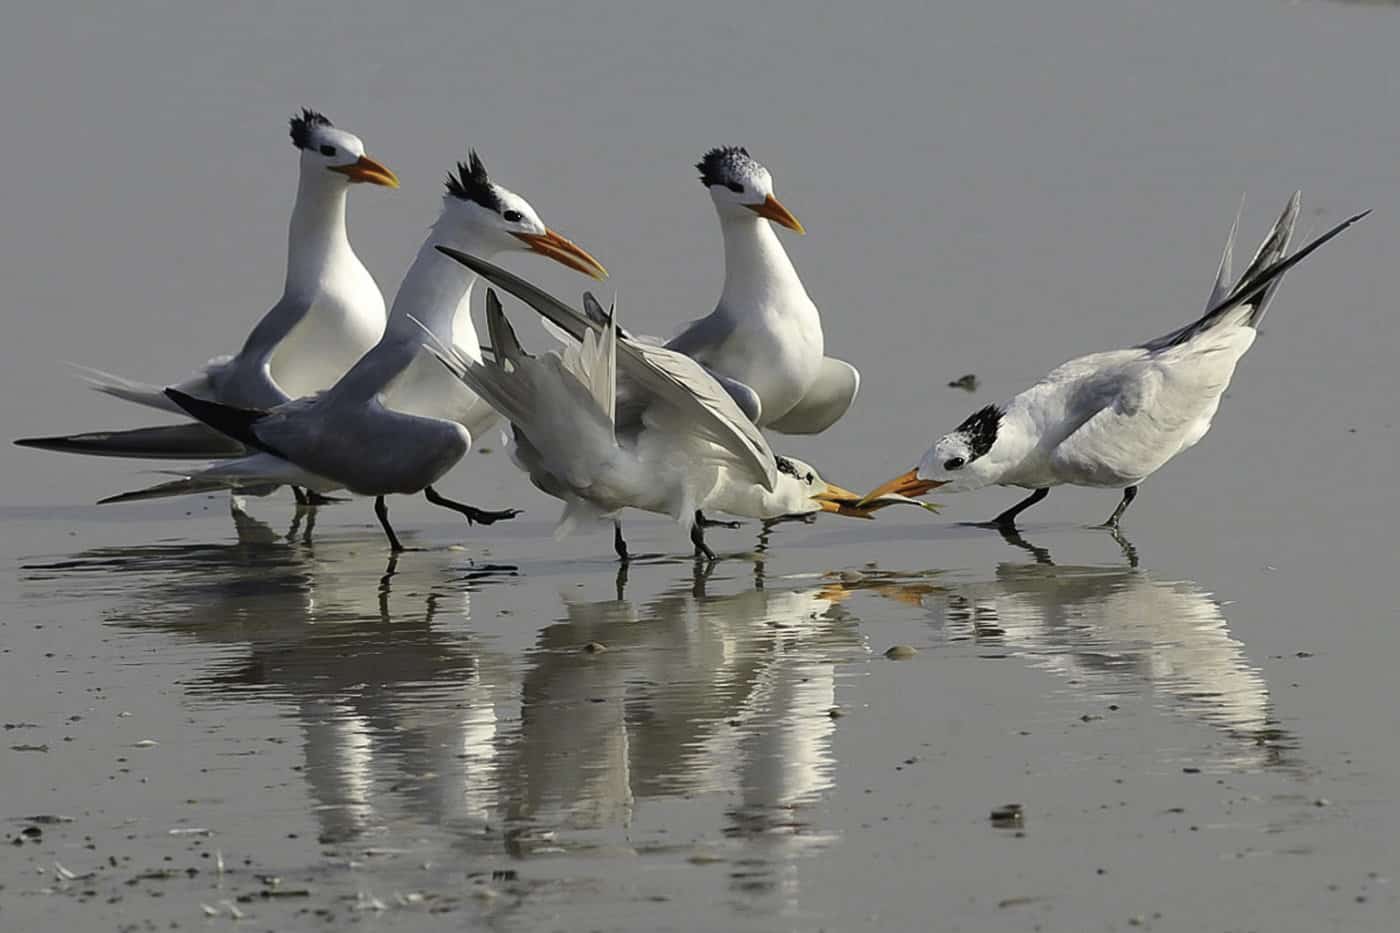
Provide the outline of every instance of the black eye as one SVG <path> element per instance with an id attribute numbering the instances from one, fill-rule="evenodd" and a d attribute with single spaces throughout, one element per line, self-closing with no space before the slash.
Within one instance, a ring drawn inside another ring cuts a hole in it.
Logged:
<path id="1" fill-rule="evenodd" d="M 965 465 L 965 460 L 961 457 L 954 457 L 945 461 L 943 465 L 944 469 L 949 471 L 953 471 L 958 469 Z"/>
<path id="2" fill-rule="evenodd" d="M 513 210 L 505 210 L 502 216 L 509 222 L 519 222 L 524 218 L 520 211 Z"/>
<path id="3" fill-rule="evenodd" d="M 336 147 L 329 145 L 323 145 L 319 147 L 320 153 L 325 156 L 334 157 L 337 153 Z"/>
<path id="4" fill-rule="evenodd" d="M 814 474 L 811 472 L 807 472 L 805 479 L 806 484 L 812 484 L 814 481 Z"/>
<path id="5" fill-rule="evenodd" d="M 726 187 L 733 192 L 738 193 L 743 193 L 745 189 L 743 185 L 737 182 L 730 181 L 726 183 Z"/>

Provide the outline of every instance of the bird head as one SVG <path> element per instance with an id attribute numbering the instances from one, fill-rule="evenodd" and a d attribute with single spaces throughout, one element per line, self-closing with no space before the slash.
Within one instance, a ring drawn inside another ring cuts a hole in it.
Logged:
<path id="1" fill-rule="evenodd" d="M 771 173 L 764 166 L 752 158 L 744 147 L 722 147 L 710 150 L 696 165 L 702 182 L 709 190 L 711 197 L 722 217 L 734 216 L 747 217 L 755 214 L 802 234 L 805 230 L 795 216 L 774 197 Z"/>
<path id="2" fill-rule="evenodd" d="M 804 515 L 819 512 L 831 512 L 861 517 L 869 517 L 852 508 L 861 496 L 822 478 L 810 464 L 792 457 L 776 456 L 777 480 L 772 493 L 765 493 L 765 514 L 775 517 L 791 515 Z"/>
<path id="3" fill-rule="evenodd" d="M 303 109 L 299 115 L 294 115 L 290 121 L 290 135 L 294 145 L 300 150 L 303 172 L 330 172 L 352 183 L 369 183 L 397 189 L 400 183 L 394 173 L 384 165 L 366 155 L 364 145 L 359 138 L 343 130 L 335 128 L 325 116 L 314 111 Z"/>
<path id="4" fill-rule="evenodd" d="M 600 280 L 607 277 L 607 270 L 586 251 L 547 227 L 530 204 L 521 196 L 490 180 L 480 157 L 473 149 L 467 162 L 461 162 L 447 175 L 443 217 L 439 227 L 444 233 L 454 233 L 471 240 L 472 252 L 531 251 L 552 259 L 570 268 Z"/>
<path id="5" fill-rule="evenodd" d="M 859 501 L 865 507 L 880 496 L 892 493 L 905 496 L 919 496 L 939 487 L 946 487 L 949 492 L 971 491 L 997 482 L 998 466 L 993 458 L 986 457 L 997 441 L 1004 412 L 999 406 L 989 405 L 975 412 L 953 431 L 940 437 L 924 454 L 916 467 L 878 486 Z"/>

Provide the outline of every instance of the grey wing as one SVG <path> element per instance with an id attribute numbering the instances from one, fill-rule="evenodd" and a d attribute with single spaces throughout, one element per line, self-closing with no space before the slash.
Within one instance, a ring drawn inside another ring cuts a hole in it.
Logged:
<path id="1" fill-rule="evenodd" d="M 847 362 L 828 357 L 823 359 L 817 378 L 797 405 L 767 427 L 784 434 L 817 434 L 827 429 L 844 415 L 854 401 L 859 388 L 859 372 Z"/>
<path id="2" fill-rule="evenodd" d="M 729 395 L 749 420 L 757 424 L 760 420 L 762 408 L 761 398 L 749 385 L 723 375 L 706 366 L 705 370 Z"/>
<path id="3" fill-rule="evenodd" d="M 628 391 L 646 390 L 690 417 L 692 430 L 726 449 L 754 471 L 770 492 L 777 482 L 775 458 L 758 428 L 744 416 L 744 412 L 700 364 L 686 354 L 665 348 L 620 339 L 617 346 L 619 374 L 625 375 Z M 601 332 L 601 326 L 538 287 L 493 264 L 449 247 L 438 245 L 437 249 L 521 300 L 579 341 L 587 331 Z"/>
<path id="4" fill-rule="evenodd" d="M 730 338 L 737 326 L 737 319 L 721 305 L 709 315 L 694 321 L 679 334 L 665 344 L 666 348 L 679 352 L 698 359 L 702 359 L 720 348 Z"/>

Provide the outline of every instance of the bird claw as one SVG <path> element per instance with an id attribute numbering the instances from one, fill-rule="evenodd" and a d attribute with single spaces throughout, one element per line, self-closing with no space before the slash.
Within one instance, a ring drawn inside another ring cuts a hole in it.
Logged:
<path id="1" fill-rule="evenodd" d="M 491 525 L 499 521 L 504 521 L 512 519 L 522 514 L 523 510 L 513 508 L 495 511 L 479 509 L 472 507 L 470 511 L 463 513 L 470 525 L 480 524 L 485 525 Z"/>
<path id="2" fill-rule="evenodd" d="M 700 522 L 701 527 L 705 528 L 718 527 L 734 530 L 742 528 L 742 522 L 738 521 L 715 520 L 707 517 Z"/>

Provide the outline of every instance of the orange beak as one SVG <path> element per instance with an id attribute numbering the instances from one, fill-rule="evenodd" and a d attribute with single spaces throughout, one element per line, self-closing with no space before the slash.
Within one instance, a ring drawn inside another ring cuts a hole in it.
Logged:
<path id="1" fill-rule="evenodd" d="M 858 508 L 857 503 L 860 498 L 858 494 L 828 482 L 825 490 L 810 497 L 819 504 L 821 511 L 843 515 L 851 517 L 868 519 L 872 517 L 869 510 Z"/>
<path id="2" fill-rule="evenodd" d="M 768 195 L 762 204 L 746 206 L 761 217 L 768 219 L 799 234 L 805 234 L 805 229 L 793 214 L 789 211 L 772 195 Z"/>
<path id="3" fill-rule="evenodd" d="M 572 242 L 547 228 L 544 234 L 522 233 L 518 232 L 511 234 L 526 243 L 531 250 L 556 261 L 570 268 L 599 280 L 607 279 L 608 272 L 595 258 Z"/>
<path id="4" fill-rule="evenodd" d="M 882 496 L 893 493 L 899 495 L 913 497 L 922 495 L 942 485 L 946 485 L 947 481 L 935 481 L 920 479 L 917 475 L 917 469 L 913 469 L 888 481 L 873 490 L 856 503 L 857 508 L 867 507 Z"/>
<path id="5" fill-rule="evenodd" d="M 343 166 L 331 166 L 330 170 L 346 175 L 354 183 L 369 183 L 383 186 L 393 189 L 399 188 L 399 180 L 393 172 L 381 163 L 367 156 L 362 155 L 355 163 Z"/>

